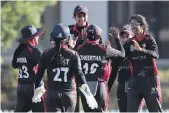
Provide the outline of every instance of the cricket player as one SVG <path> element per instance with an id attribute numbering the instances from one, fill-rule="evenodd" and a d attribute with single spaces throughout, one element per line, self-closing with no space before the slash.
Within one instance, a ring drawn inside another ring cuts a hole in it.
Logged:
<path id="1" fill-rule="evenodd" d="M 85 96 L 86 101 L 89 108 L 94 109 L 98 107 L 98 105 L 95 99 L 91 93 L 86 82 L 85 76 L 84 75 L 82 71 L 80 58 L 77 52 L 67 47 L 70 46 L 72 49 L 75 46 L 71 37 L 69 27 L 62 24 L 58 24 L 56 25 L 55 25 L 51 34 L 51 38 L 50 40 L 53 46 L 53 47 L 48 49 L 43 52 L 39 65 L 36 82 L 35 85 L 35 93 L 32 100 L 34 103 L 41 101 L 41 89 L 39 88 L 40 82 L 44 74 L 44 72 L 47 68 L 47 78 L 48 80 L 47 85 L 48 89 L 47 89 L 45 97 L 45 101 L 47 112 L 74 112 L 77 100 L 76 101 L 77 97 L 76 87 L 80 89 L 80 90 Z M 75 79 L 78 81 L 80 87 L 76 86 Z"/>
<path id="2" fill-rule="evenodd" d="M 99 112 L 103 112 L 107 111 L 108 105 L 108 98 L 109 96 L 107 84 L 107 80 L 109 79 L 110 73 L 111 68 L 110 67 L 111 62 L 110 61 L 107 57 L 124 57 L 125 55 L 124 49 L 123 48 L 120 42 L 119 37 L 115 38 L 116 45 L 117 44 L 120 48 L 121 49 L 117 50 L 111 47 L 110 43 L 111 42 L 107 40 L 105 45 L 104 46 L 100 44 L 99 43 L 102 31 L 102 30 L 98 25 L 92 24 L 87 28 L 87 42 L 79 46 L 78 49 L 77 49 L 81 59 L 82 65 L 82 69 L 86 77 L 87 82 L 95 98 L 98 103 L 99 107 L 97 109 L 91 110 L 87 105 L 83 95 L 83 93 L 81 97 L 84 111 L 87 112 L 94 112 L 92 111 Z"/>
<path id="3" fill-rule="evenodd" d="M 38 66 L 38 62 L 39 62 L 42 51 L 35 46 L 38 44 L 39 37 L 43 34 L 43 29 L 39 28 L 35 28 L 35 27 L 31 25 L 27 25 L 29 26 L 26 26 L 21 29 L 21 33 L 22 37 L 17 40 L 20 43 L 16 50 L 15 50 L 12 61 L 12 67 L 19 70 L 18 80 L 17 93 L 17 102 L 16 107 L 14 111 L 17 112 L 27 112 L 31 110 L 33 111 L 31 112 L 44 112 L 45 110 L 43 100 L 43 95 L 42 97 L 42 101 L 38 103 L 32 103 L 32 98 L 34 94 L 34 85 L 36 77 L 36 74 Z M 44 88 L 43 83 L 41 86 L 42 90 Z"/>
<path id="4" fill-rule="evenodd" d="M 119 108 L 119 111 L 122 112 L 127 112 L 127 97 L 128 83 L 131 76 L 130 68 L 129 63 L 130 63 L 128 59 L 128 57 L 124 57 L 126 58 L 113 58 L 112 61 L 112 71 L 111 76 L 108 83 L 109 89 L 110 90 L 112 86 L 113 85 L 116 78 L 116 76 L 118 76 L 118 80 L 117 93 L 117 100 Z M 132 31 L 131 27 L 128 23 L 127 25 L 124 25 L 121 31 L 120 30 L 120 34 L 118 31 L 113 31 L 116 33 L 112 35 L 115 37 L 119 36 L 118 35 L 117 33 L 119 33 L 120 39 L 121 42 L 123 46 L 126 44 L 127 40 L 131 39 L 132 37 L 133 39 L 134 33 Z M 142 109 L 144 105 L 144 100 L 142 100 L 142 101 L 139 108 Z M 115 28 L 114 30 L 116 30 Z"/>
<path id="5" fill-rule="evenodd" d="M 127 111 L 130 112 L 137 112 L 142 99 L 144 98 L 149 111 L 150 112 L 161 112 L 161 104 L 160 106 L 161 100 L 161 90 L 160 86 L 159 75 L 155 59 L 159 58 L 158 46 L 154 38 L 148 31 L 148 25 L 146 20 L 144 16 L 138 14 L 134 14 L 130 19 L 130 24 L 132 28 L 132 30 L 135 35 L 132 39 L 129 40 L 125 46 L 126 51 L 126 55 L 127 55 L 130 61 L 131 74 L 132 76 L 129 82 L 128 92 L 127 97 Z"/>

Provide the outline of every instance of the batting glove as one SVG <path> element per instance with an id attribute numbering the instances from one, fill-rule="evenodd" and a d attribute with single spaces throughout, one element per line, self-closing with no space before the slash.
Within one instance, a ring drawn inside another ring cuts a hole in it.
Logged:
<path id="1" fill-rule="evenodd" d="M 34 95 L 32 99 L 32 102 L 35 103 L 41 102 L 41 98 L 45 91 L 46 91 L 44 87 L 44 83 L 42 83 L 42 85 L 34 90 Z"/>
<path id="2" fill-rule="evenodd" d="M 90 90 L 87 84 L 82 84 L 81 87 L 79 87 L 80 90 L 84 95 L 86 99 L 86 101 L 88 105 L 91 109 L 95 109 L 98 108 L 98 104 L 95 99 L 91 92 L 90 91 Z"/>

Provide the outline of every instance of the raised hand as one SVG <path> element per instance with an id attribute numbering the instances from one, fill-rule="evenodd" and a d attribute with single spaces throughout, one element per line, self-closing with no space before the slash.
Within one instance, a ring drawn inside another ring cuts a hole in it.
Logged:
<path id="1" fill-rule="evenodd" d="M 138 51 L 142 51 L 142 49 L 136 40 L 132 40 L 134 44 L 134 48 Z"/>
<path id="2" fill-rule="evenodd" d="M 110 29 L 110 33 L 109 33 L 112 37 L 117 38 L 119 38 L 119 29 L 115 27 L 111 27 Z"/>

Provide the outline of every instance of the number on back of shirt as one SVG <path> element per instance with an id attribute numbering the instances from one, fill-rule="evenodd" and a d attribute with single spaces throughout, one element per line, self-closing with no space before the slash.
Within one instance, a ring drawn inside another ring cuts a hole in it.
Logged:
<path id="1" fill-rule="evenodd" d="M 17 78 L 29 78 L 28 68 L 24 65 L 23 64 L 20 70 L 19 68 L 19 77 Z"/>
<path id="2" fill-rule="evenodd" d="M 53 81 L 63 82 L 67 82 L 67 74 L 69 70 L 69 68 L 63 67 L 59 68 L 57 68 L 53 69 L 53 72 L 57 72 L 56 73 L 54 77 Z M 65 73 L 64 74 L 63 76 L 65 77 L 61 78 L 60 79 L 61 74 L 62 76 L 61 72 Z"/>
<path id="3" fill-rule="evenodd" d="M 90 65 L 87 63 L 86 62 L 83 66 L 84 72 L 84 74 L 89 74 L 87 73 L 91 74 L 94 74 L 99 66 L 97 63 L 94 63 Z"/>

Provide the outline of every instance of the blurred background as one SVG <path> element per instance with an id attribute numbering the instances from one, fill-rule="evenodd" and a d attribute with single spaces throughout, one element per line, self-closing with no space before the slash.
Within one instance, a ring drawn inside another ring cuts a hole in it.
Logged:
<path id="1" fill-rule="evenodd" d="M 38 46 L 40 48 L 43 50 L 47 48 L 51 47 L 49 40 L 51 30 L 55 24 L 61 22 L 67 24 L 75 24 L 73 17 L 73 12 L 76 5 L 83 5 L 87 7 L 89 11 L 89 23 L 99 25 L 103 30 L 102 36 L 104 40 L 108 39 L 109 28 L 112 26 L 116 26 L 120 28 L 125 24 L 129 23 L 129 19 L 133 14 L 137 13 L 145 16 L 150 26 L 150 32 L 155 38 L 158 44 L 159 48 L 160 57 L 157 61 L 157 63 L 161 79 L 161 83 L 163 99 L 163 103 L 162 106 L 164 110 L 169 109 L 169 49 L 169 1 L 35 1 L 2 1 L 1 4 L 1 55 L 0 59 L 1 67 L 1 110 L 12 110 L 15 108 L 16 98 L 16 90 L 17 82 L 18 70 L 14 70 L 11 66 L 11 62 L 13 55 L 14 51 L 18 45 L 16 38 L 20 37 L 20 29 L 26 25 L 33 25 L 37 27 L 44 27 L 45 31 L 44 35 L 40 39 Z M 114 110 L 118 109 L 116 97 L 116 92 L 117 84 L 116 82 L 111 90 L 109 106 L 109 110 Z"/>

